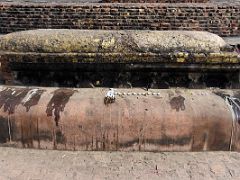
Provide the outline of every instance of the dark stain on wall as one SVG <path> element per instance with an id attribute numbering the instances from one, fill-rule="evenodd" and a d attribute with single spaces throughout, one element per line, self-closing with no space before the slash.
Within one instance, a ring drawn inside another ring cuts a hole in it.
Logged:
<path id="1" fill-rule="evenodd" d="M 7 143 L 9 139 L 8 125 L 8 121 L 7 119 L 2 117 L 1 115 L 0 118 L 0 143 Z"/>
<path id="2" fill-rule="evenodd" d="M 8 114 L 13 114 L 15 112 L 15 108 L 20 104 L 23 99 L 31 89 L 25 88 L 5 88 L 4 90 L 0 91 L 0 108 L 4 107 L 3 108 L 4 112 L 8 112 Z"/>
<path id="3" fill-rule="evenodd" d="M 188 136 L 179 137 L 177 138 L 173 138 L 166 136 L 162 137 L 164 138 L 158 139 L 146 139 L 143 141 L 147 144 L 160 145 L 165 146 L 174 145 L 178 145 L 182 146 L 187 145 L 190 143 L 192 138 Z M 134 145 L 134 144 L 138 144 L 139 143 L 139 139 L 134 139 L 134 140 L 123 143 L 119 143 L 120 147 L 130 147 Z"/>
<path id="4" fill-rule="evenodd" d="M 58 89 L 53 92 L 53 96 L 49 102 L 46 110 L 47 116 L 53 116 L 54 114 L 54 118 L 56 125 L 57 127 L 60 119 L 60 112 L 63 112 L 65 107 L 69 100 L 72 95 L 74 94 L 75 90 L 71 89 L 66 89 L 62 88 L 64 89 Z"/>
<path id="5" fill-rule="evenodd" d="M 170 101 L 171 108 L 176 110 L 177 112 L 181 110 L 184 111 L 185 109 L 185 103 L 184 105 L 185 98 L 182 96 L 180 95 L 176 97 L 173 97 Z"/>
<path id="6" fill-rule="evenodd" d="M 214 94 L 217 94 L 215 95 L 219 96 L 225 100 L 232 109 L 232 110 L 234 113 L 235 117 L 235 121 L 240 125 L 240 92 L 237 92 L 232 96 L 222 91 L 215 91 Z"/>
<path id="7" fill-rule="evenodd" d="M 35 91 L 30 95 L 30 96 L 28 100 L 26 102 L 22 102 L 22 105 L 26 107 L 26 111 L 28 112 L 32 106 L 37 105 L 39 101 L 41 96 L 45 90 L 41 90 L 39 89 Z"/>
<path id="8" fill-rule="evenodd" d="M 61 130 L 57 130 L 55 136 L 56 134 L 56 143 L 59 143 L 64 144 L 66 141 L 66 139 L 64 135 Z"/>

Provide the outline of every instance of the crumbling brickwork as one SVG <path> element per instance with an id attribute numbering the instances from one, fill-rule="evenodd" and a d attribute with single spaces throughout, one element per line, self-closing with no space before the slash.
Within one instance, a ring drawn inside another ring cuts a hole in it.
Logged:
<path id="1" fill-rule="evenodd" d="M 106 4 L 102 3 L 82 4 L 44 4 L 30 3 L 26 4 L 6 3 L 0 3 L 0 33 L 7 33 L 21 30 L 51 28 L 61 29 L 65 28 L 80 29 L 138 29 L 161 30 L 199 30 L 212 32 L 222 36 L 229 36 L 240 35 L 240 3 L 231 3 L 225 4 L 221 3 L 217 4 L 207 3 L 203 4 L 195 3 L 187 3 L 151 4 L 150 3 L 138 4 Z"/>

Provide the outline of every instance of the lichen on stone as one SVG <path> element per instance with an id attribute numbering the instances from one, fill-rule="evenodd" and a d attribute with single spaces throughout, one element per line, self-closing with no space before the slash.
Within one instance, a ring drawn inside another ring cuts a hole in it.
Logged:
<path id="1" fill-rule="evenodd" d="M 115 30 L 108 31 L 104 30 L 83 30 L 51 29 L 46 30 L 42 29 L 40 30 L 34 30 L 11 33 L 0 37 L 0 51 L 17 52 L 55 53 L 124 53 L 122 54 L 131 53 L 157 53 L 180 52 L 202 53 L 213 52 L 219 52 L 227 46 L 227 45 L 222 38 L 212 33 L 196 31 L 150 31 L 128 30 L 117 31 Z"/>

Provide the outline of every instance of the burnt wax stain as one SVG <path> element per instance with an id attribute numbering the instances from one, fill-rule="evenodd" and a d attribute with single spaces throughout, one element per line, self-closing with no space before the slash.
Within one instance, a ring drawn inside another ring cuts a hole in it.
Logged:
<path id="1" fill-rule="evenodd" d="M 231 96 L 228 94 L 222 91 L 216 91 L 212 93 L 216 94 L 215 95 L 219 96 L 225 100 L 228 96 L 229 100 L 228 98 L 228 103 L 230 104 L 235 116 L 236 120 L 240 126 L 240 107 L 239 109 L 240 105 L 240 93 L 238 92 L 236 93 L 232 96 Z"/>
<path id="2" fill-rule="evenodd" d="M 185 103 L 184 105 L 185 98 L 182 96 L 180 95 L 176 97 L 173 97 L 170 101 L 171 108 L 176 110 L 177 112 L 181 110 L 184 111 L 185 109 Z"/>
<path id="3" fill-rule="evenodd" d="M 45 90 L 41 90 L 39 89 L 37 90 L 33 93 L 31 95 L 27 101 L 22 103 L 23 106 L 26 107 L 26 111 L 28 112 L 32 106 L 37 105 L 39 101 L 41 96 Z"/>
<path id="4" fill-rule="evenodd" d="M 8 125 L 8 120 L 4 118 L 1 116 L 0 117 L 0 143 L 5 143 L 7 142 L 9 138 Z"/>
<path id="5" fill-rule="evenodd" d="M 47 116 L 53 116 L 54 114 L 54 118 L 56 125 L 57 127 L 60 119 L 60 112 L 63 112 L 65 107 L 69 100 L 72 95 L 74 94 L 75 90 L 69 89 L 58 89 L 53 92 L 53 96 L 49 102 L 46 110 Z"/>
<path id="6" fill-rule="evenodd" d="M 188 145 L 191 141 L 191 137 L 187 136 L 180 137 L 176 138 L 174 138 L 167 136 L 162 137 L 164 138 L 158 139 L 145 139 L 146 143 L 156 145 L 168 146 L 171 145 L 177 145 L 181 146 Z M 134 139 L 134 140 L 122 143 L 120 143 L 120 147 L 127 147 L 125 148 L 133 146 L 135 144 L 139 143 L 139 139 Z"/>
<path id="7" fill-rule="evenodd" d="M 58 143 L 62 143 L 62 144 L 66 142 L 66 139 L 64 135 L 61 130 L 57 130 L 55 136 L 56 134 L 56 142 Z"/>
<path id="8" fill-rule="evenodd" d="M 240 126 L 240 107 L 239 109 L 240 105 L 240 100 L 239 99 L 235 99 L 233 104 L 233 102 L 231 102 L 232 108 L 234 112 L 236 119 L 236 120 Z"/>
<path id="9" fill-rule="evenodd" d="M 230 97 L 230 95 L 224 92 L 220 91 L 214 91 L 213 93 L 218 96 L 219 96 L 225 100 L 226 97 Z"/>
<path id="10" fill-rule="evenodd" d="M 1 91 L 0 92 L 0 108 L 4 107 L 3 108 L 4 112 L 8 112 L 8 114 L 13 114 L 15 111 L 16 106 L 18 106 L 21 102 L 23 99 L 31 89 L 25 88 L 7 88 Z"/>

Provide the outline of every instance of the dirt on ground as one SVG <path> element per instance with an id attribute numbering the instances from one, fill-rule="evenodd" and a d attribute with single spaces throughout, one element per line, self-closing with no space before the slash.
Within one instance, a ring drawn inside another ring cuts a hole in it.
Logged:
<path id="1" fill-rule="evenodd" d="M 88 3 L 86 2 L 93 3 L 102 2 L 102 0 L 0 0 L 0 2 L 22 2 L 31 3 L 29 2 L 34 3 L 50 3 L 54 2 L 59 3 Z M 214 3 L 216 2 L 221 3 L 230 3 L 228 2 L 234 3 L 238 2 L 239 4 L 240 0 L 209 0 L 209 2 Z"/>
<path id="2" fill-rule="evenodd" d="M 192 179 L 196 180 L 211 179 L 225 180 L 230 179 L 236 180 L 240 178 L 240 153 L 232 152 L 196 152 L 192 153 L 182 152 L 155 153 L 141 152 L 81 152 L 61 151 L 39 150 L 20 149 L 1 147 L 0 150 L 0 180 L 11 179 L 23 180 L 32 179 L 49 179 L 53 180 L 72 179 L 141 179 L 162 179 L 167 180 L 184 179 Z"/>

